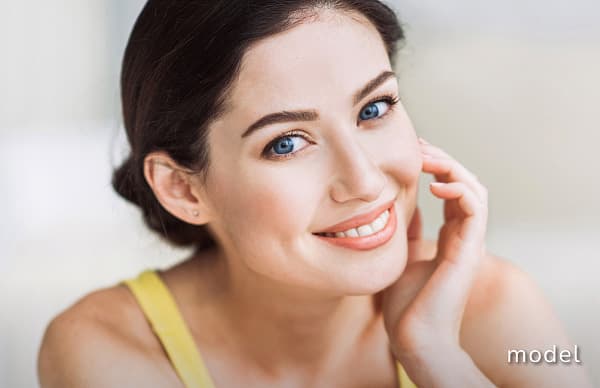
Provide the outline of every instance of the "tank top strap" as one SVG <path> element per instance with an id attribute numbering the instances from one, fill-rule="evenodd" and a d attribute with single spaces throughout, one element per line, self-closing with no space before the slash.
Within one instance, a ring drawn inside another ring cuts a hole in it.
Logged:
<path id="1" fill-rule="evenodd" d="M 215 388 L 191 334 L 170 292 L 155 270 L 146 270 L 133 279 L 124 280 L 123 282 L 132 292 L 150 324 L 163 346 L 174 368 L 182 381 L 187 388 Z"/>
<path id="2" fill-rule="evenodd" d="M 122 281 L 131 291 L 150 324 L 154 332 L 162 344 L 173 366 L 186 388 L 215 388 L 191 334 L 169 290 L 155 270 L 147 270 L 132 279 Z M 404 388 L 418 388 L 409 378 L 401 364 L 396 362 L 399 387 Z"/>
<path id="3" fill-rule="evenodd" d="M 406 372 L 402 366 L 399 362 L 396 362 L 399 387 L 402 388 L 417 388 L 417 387 L 410 379 Z"/>

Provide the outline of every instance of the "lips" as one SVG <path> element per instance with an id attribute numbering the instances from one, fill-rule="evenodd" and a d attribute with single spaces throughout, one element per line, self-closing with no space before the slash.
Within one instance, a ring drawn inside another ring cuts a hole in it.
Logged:
<path id="1" fill-rule="evenodd" d="M 339 247 L 355 250 L 370 250 L 381 246 L 388 242 L 394 236 L 397 226 L 397 218 L 393 202 L 389 209 L 383 209 L 383 212 L 389 214 L 386 224 L 379 230 L 366 235 L 348 236 L 343 233 L 341 236 L 337 235 L 341 232 L 336 232 L 333 236 L 330 232 L 313 234 L 320 240 Z M 366 220 L 372 217 L 372 212 L 353 218 L 329 229 L 334 230 L 340 226 L 345 227 L 348 225 L 356 225 L 357 220 L 361 217 Z M 361 224 L 360 228 L 365 224 Z M 377 212 L 375 216 L 377 219 Z"/>
<path id="2" fill-rule="evenodd" d="M 316 234 L 325 234 L 330 233 L 334 234 L 340 232 L 344 232 L 351 229 L 357 228 L 361 226 L 370 224 L 378 218 L 384 212 L 392 207 L 394 200 L 392 200 L 378 206 L 372 210 L 366 213 L 356 216 L 315 233 Z"/>

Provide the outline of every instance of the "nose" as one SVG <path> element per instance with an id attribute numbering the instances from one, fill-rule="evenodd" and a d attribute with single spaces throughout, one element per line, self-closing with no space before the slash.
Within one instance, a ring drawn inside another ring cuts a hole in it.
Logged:
<path id="1" fill-rule="evenodd" d="M 379 198 L 386 185 L 387 179 L 384 173 L 373 159 L 357 142 L 346 139 L 343 146 L 338 147 L 335 153 L 334 166 L 335 173 L 330 191 L 330 196 L 335 202 L 342 203 L 354 200 L 361 200 L 365 202 L 372 202 Z"/>

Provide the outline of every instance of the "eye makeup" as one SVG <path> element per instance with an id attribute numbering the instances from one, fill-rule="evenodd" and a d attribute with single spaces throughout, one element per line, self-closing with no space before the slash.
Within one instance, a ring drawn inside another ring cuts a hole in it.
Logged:
<path id="1" fill-rule="evenodd" d="M 274 151 L 274 147 L 278 141 L 287 138 L 297 137 L 301 138 L 310 144 L 315 144 L 305 132 L 298 130 L 291 130 L 279 135 L 274 139 L 269 142 L 265 147 L 262 152 L 262 157 L 272 160 L 288 159 L 295 156 L 295 154 L 301 151 L 304 147 L 299 150 L 284 154 L 279 154 Z"/>
<path id="2" fill-rule="evenodd" d="M 394 94 L 385 94 L 374 98 L 368 102 L 361 108 L 360 113 L 367 107 L 375 103 L 381 102 L 385 102 L 389 105 L 388 109 L 385 113 L 380 116 L 370 119 L 365 119 L 361 121 L 370 121 L 379 120 L 384 118 L 393 111 L 395 106 L 400 100 L 398 96 Z"/>
<path id="3" fill-rule="evenodd" d="M 274 147 L 278 141 L 288 138 L 298 137 L 310 144 L 314 144 L 314 142 L 305 132 L 298 130 L 291 130 L 277 136 L 266 145 L 261 154 L 264 159 L 275 160 L 289 159 L 295 157 L 297 153 L 302 151 L 305 147 L 298 150 L 287 153 L 278 153 L 274 152 Z M 394 94 L 385 94 L 374 98 L 362 106 L 360 112 L 370 105 L 380 102 L 384 102 L 388 104 L 388 109 L 381 115 L 373 118 L 360 120 L 357 122 L 366 122 L 380 120 L 387 117 L 394 109 L 394 107 L 400 100 L 398 96 Z"/>

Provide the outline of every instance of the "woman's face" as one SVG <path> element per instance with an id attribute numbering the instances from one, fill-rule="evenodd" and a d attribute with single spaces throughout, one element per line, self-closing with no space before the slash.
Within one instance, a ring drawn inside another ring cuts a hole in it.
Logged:
<path id="1" fill-rule="evenodd" d="M 317 21 L 304 23 L 292 29 L 259 42 L 246 52 L 239 77 L 232 87 L 230 98 L 231 109 L 210 127 L 209 140 L 211 163 L 203 190 L 214 213 L 209 225 L 232 263 L 277 281 L 318 290 L 337 295 L 357 295 L 377 292 L 392 283 L 402 272 L 406 263 L 406 228 L 416 204 L 417 186 L 422 160 L 415 132 L 401 104 L 389 103 L 399 95 L 396 77 L 385 75 L 391 68 L 384 45 L 376 29 L 362 17 L 326 10 Z M 376 237 L 356 237 L 326 238 L 315 233 L 354 229 L 359 235 L 368 234 L 385 225 Z M 304 114 L 283 116 L 286 120 L 267 122 L 248 131 L 250 126 L 271 113 L 306 111 Z M 372 212 L 370 216 L 357 221 L 363 225 L 371 223 L 371 230 L 347 224 L 335 228 L 338 223 Z M 372 222 L 373 218 L 386 210 L 392 204 L 392 216 Z"/>

